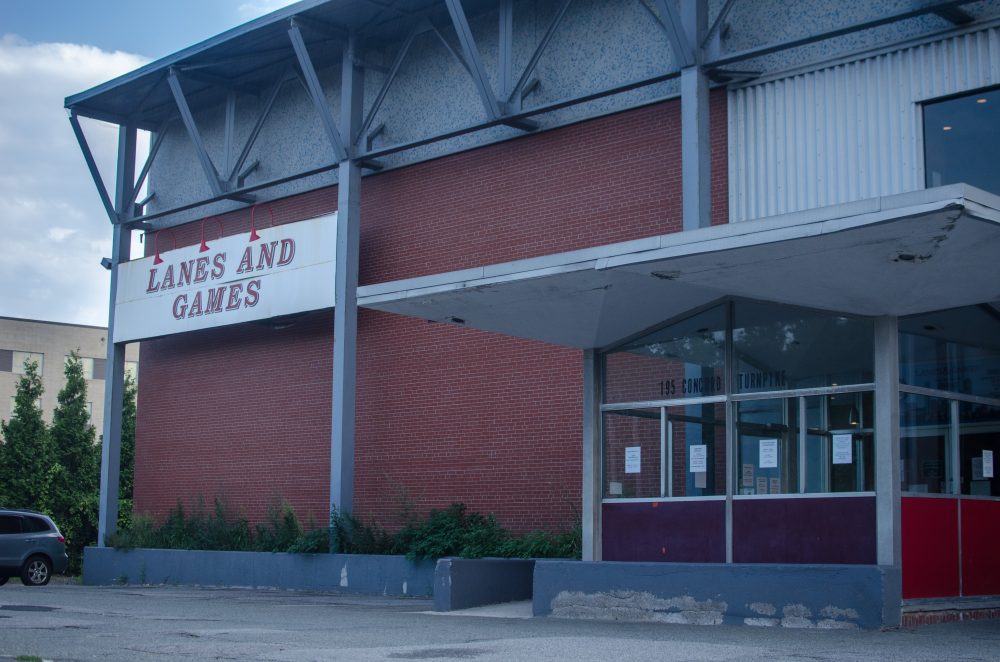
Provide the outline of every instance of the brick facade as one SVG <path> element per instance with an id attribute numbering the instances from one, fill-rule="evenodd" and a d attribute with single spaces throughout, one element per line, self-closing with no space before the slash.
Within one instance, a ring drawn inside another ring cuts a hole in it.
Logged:
<path id="1" fill-rule="evenodd" d="M 355 513 L 391 526 L 405 498 L 421 510 L 461 500 L 477 511 L 495 513 L 503 524 L 515 530 L 567 528 L 578 521 L 582 472 L 582 354 L 576 350 L 371 311 L 359 312 Z M 361 284 L 368 284 L 535 256 L 677 231 L 681 229 L 680 102 L 673 100 L 367 177 L 362 186 Z M 288 328 L 246 324 L 144 342 L 137 437 L 136 510 L 161 516 L 180 500 L 220 497 L 255 521 L 282 497 L 301 513 L 325 521 L 328 498 L 333 316 L 327 311 L 307 315 Z M 713 224 L 727 221 L 725 92 L 712 94 Z M 271 203 L 276 225 L 334 211 L 338 199 L 335 186 Z M 195 223 L 168 231 L 160 240 L 160 250 L 200 241 L 202 224 Z M 245 210 L 220 217 L 225 235 L 248 231 L 250 213 Z M 205 223 L 206 238 L 217 237 L 219 224 Z M 269 213 L 258 211 L 257 225 L 270 225 Z"/>

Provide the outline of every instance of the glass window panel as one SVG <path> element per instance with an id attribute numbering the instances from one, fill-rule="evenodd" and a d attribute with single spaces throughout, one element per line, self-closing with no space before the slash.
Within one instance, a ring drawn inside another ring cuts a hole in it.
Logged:
<path id="1" fill-rule="evenodd" d="M 94 359 L 87 357 L 80 357 L 79 359 L 81 364 L 82 372 L 84 379 L 91 380 L 94 378 Z M 68 354 L 64 359 L 67 364 L 70 358 Z"/>
<path id="2" fill-rule="evenodd" d="M 900 395 L 900 420 L 901 488 L 903 492 L 920 493 L 937 493 L 944 494 L 953 492 L 951 460 L 952 439 L 950 423 L 950 402 L 945 399 L 905 393 Z"/>
<path id="3" fill-rule="evenodd" d="M 992 90 L 924 105 L 924 138 L 926 187 L 933 187 L 962 182 L 996 193 L 1000 193 L 1000 163 L 995 156 L 1000 150 L 1000 95 L 1000 90 Z"/>
<path id="4" fill-rule="evenodd" d="M 828 313 L 772 304 L 737 302 L 735 306 L 733 340 L 737 363 L 735 393 L 745 393 L 862 383 L 873 382 L 873 323 L 869 320 L 832 315 Z"/>
<path id="5" fill-rule="evenodd" d="M 661 408 L 636 409 L 604 412 L 604 498 L 650 498 L 663 496 L 662 485 L 665 481 L 661 471 Z"/>
<path id="6" fill-rule="evenodd" d="M 752 495 L 798 493 L 798 417 L 797 398 L 738 401 L 737 408 L 737 494 Z"/>
<path id="7" fill-rule="evenodd" d="M 667 470 L 670 477 L 668 493 L 674 497 L 724 495 L 726 491 L 725 475 L 726 459 L 726 432 L 725 405 L 721 403 L 711 403 L 667 408 L 666 439 L 671 465 Z"/>
<path id="8" fill-rule="evenodd" d="M 43 362 L 44 356 L 42 353 L 13 351 L 13 372 L 16 374 L 24 374 L 24 367 L 26 362 L 33 362 L 37 363 L 39 375 L 43 372 Z"/>
<path id="9" fill-rule="evenodd" d="M 1000 321 L 989 307 L 972 306 L 956 309 L 936 312 L 900 319 L 900 382 L 909 385 L 994 398 L 1000 398 Z"/>
<path id="10" fill-rule="evenodd" d="M 720 395 L 724 393 L 725 333 L 725 306 L 719 306 L 653 332 L 612 351 L 605 355 L 605 402 L 630 402 Z"/>
<path id="11" fill-rule="evenodd" d="M 959 405 L 960 444 L 961 494 L 981 496 L 1000 496 L 1000 482 L 997 478 L 996 463 L 1000 458 L 1000 408 L 972 403 L 964 402 Z"/>
<path id="12" fill-rule="evenodd" d="M 874 412 L 872 392 L 804 397 L 806 416 L 805 461 L 805 492 L 810 493 L 870 491 L 874 490 L 874 436 L 873 432 Z"/>

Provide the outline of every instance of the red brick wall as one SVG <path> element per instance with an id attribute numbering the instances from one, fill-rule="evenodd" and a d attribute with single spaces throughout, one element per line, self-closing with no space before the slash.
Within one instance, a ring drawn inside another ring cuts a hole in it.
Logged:
<path id="1" fill-rule="evenodd" d="M 359 368 L 354 512 L 391 526 L 405 497 L 421 511 L 461 500 L 477 511 L 496 513 L 503 524 L 516 530 L 568 527 L 580 511 L 582 353 L 540 343 L 364 310 L 359 317 Z M 676 231 L 681 228 L 680 102 L 670 101 L 368 177 L 363 181 L 361 283 L 373 283 L 540 255 Z M 136 510 L 161 516 L 180 499 L 223 495 L 232 506 L 257 520 L 277 498 L 286 498 L 300 511 L 324 520 L 328 493 L 332 321 L 328 313 L 313 315 L 280 332 L 256 323 L 143 342 L 136 472 Z M 725 96 L 713 94 L 713 224 L 727 219 Z M 276 223 L 290 222 L 336 209 L 336 187 L 271 203 Z M 199 241 L 200 222 L 163 234 L 160 249 Z M 248 230 L 250 214 L 246 210 L 221 216 L 226 235 Z M 210 241 L 219 231 L 213 220 L 204 226 Z M 268 212 L 258 212 L 258 224 L 270 224 Z"/>
<path id="2" fill-rule="evenodd" d="M 329 489 L 329 435 L 331 415 L 332 316 L 329 310 L 304 317 L 294 326 L 280 330 L 252 323 L 190 333 L 143 343 L 136 438 L 135 511 L 162 516 L 182 498 L 191 506 L 202 496 L 209 508 L 217 495 L 234 508 L 257 519 L 285 498 L 304 516 L 311 514 L 325 524 Z"/>

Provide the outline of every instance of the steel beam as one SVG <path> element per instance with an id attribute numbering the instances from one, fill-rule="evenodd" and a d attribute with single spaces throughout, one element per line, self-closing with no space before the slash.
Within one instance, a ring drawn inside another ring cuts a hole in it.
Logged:
<path id="1" fill-rule="evenodd" d="M 166 130 L 172 120 L 168 120 L 162 124 L 160 128 L 155 133 L 155 137 L 149 152 L 137 179 L 134 185 L 130 200 L 128 202 L 126 209 L 130 210 L 130 215 L 140 190 L 148 174 L 162 144 Z"/>
<path id="2" fill-rule="evenodd" d="M 532 55 L 528 64 L 507 99 L 508 104 L 514 103 L 520 106 L 521 93 L 532 76 L 540 58 L 545 51 L 552 38 L 559 26 L 572 0 L 562 0 L 547 28 L 545 33 Z"/>
<path id="3" fill-rule="evenodd" d="M 513 0 L 501 0 L 499 5 L 498 46 L 498 67 L 499 97 L 506 100 L 512 91 L 513 49 Z"/>
<path id="4" fill-rule="evenodd" d="M 725 4 L 723 5 L 711 26 L 705 34 L 700 43 L 703 48 L 708 48 L 709 44 L 716 36 L 720 36 L 722 27 L 736 0 L 726 0 Z"/>
<path id="5" fill-rule="evenodd" d="M 688 67 L 695 65 L 694 51 L 691 44 L 696 44 L 701 42 L 692 40 L 682 24 L 682 20 L 676 9 L 672 0 L 656 0 L 656 5 L 663 17 L 663 25 L 666 30 L 675 59 L 675 65 L 681 68 Z M 698 2 L 701 13 L 707 13 L 707 3 Z M 682 0 L 685 4 L 689 0 Z"/>
<path id="6" fill-rule="evenodd" d="M 901 567 L 901 532 L 900 517 L 901 497 L 900 474 L 899 389 L 899 363 L 898 322 L 896 317 L 880 317 L 875 320 L 874 353 L 875 391 L 874 395 L 875 433 L 876 548 L 878 565 L 888 568 L 898 577 Z M 899 624 L 901 598 L 900 585 L 898 581 L 888 585 L 884 605 L 883 624 L 890 627 Z"/>
<path id="7" fill-rule="evenodd" d="M 299 26 L 298 18 L 291 18 L 288 33 L 299 64 L 307 91 L 320 118 L 334 153 L 336 161 L 341 162 L 348 158 L 348 152 L 338 130 L 310 56 Z"/>
<path id="8" fill-rule="evenodd" d="M 119 490 L 123 397 L 126 343 L 113 343 L 115 323 L 115 306 L 117 298 L 119 264 L 130 259 L 131 231 L 127 224 L 116 224 L 112 230 L 111 280 L 109 294 L 109 315 L 108 319 L 104 409 L 101 456 L 101 473 L 98 532 L 98 547 L 106 546 L 107 537 L 116 531 L 119 506 L 118 494 Z M 126 209 L 133 197 L 136 156 L 136 144 L 137 132 L 135 127 L 123 126 L 119 128 L 119 143 L 116 182 L 116 203 L 120 217 L 127 217 Z"/>
<path id="9" fill-rule="evenodd" d="M 403 62 L 416 36 L 422 32 L 432 29 L 428 21 L 420 21 L 408 33 L 402 45 L 398 51 L 382 85 L 370 110 L 357 134 L 352 137 L 352 144 L 357 144 L 367 132 L 380 108 L 391 85 L 394 81 Z"/>
<path id="10" fill-rule="evenodd" d="M 232 173 L 233 155 L 232 157 L 234 135 L 236 120 L 236 108 L 237 96 L 235 91 L 230 89 L 227 94 L 225 106 L 223 161 L 223 172 L 228 174 Z M 227 184 L 229 179 L 227 175 Z"/>
<path id="11" fill-rule="evenodd" d="M 112 225 L 120 222 L 105 185 L 75 111 L 71 110 L 69 114 L 69 119 L 78 143 L 107 215 Z"/>
<path id="12" fill-rule="evenodd" d="M 168 83 L 183 122 L 194 147 L 205 176 L 214 195 L 219 196 L 223 195 L 223 189 L 219 174 L 208 153 L 182 89 L 176 70 L 171 69 L 167 78 Z"/>
<path id="13" fill-rule="evenodd" d="M 265 121 L 269 116 L 279 93 L 285 82 L 290 79 L 291 69 L 286 69 L 279 76 L 267 95 L 266 100 L 239 156 L 227 174 L 228 181 L 231 187 L 236 179 L 245 176 L 241 171 L 257 139 Z"/>
<path id="14" fill-rule="evenodd" d="M 357 372 L 357 289 L 359 268 L 361 168 L 357 160 L 344 159 L 339 167 L 337 237 L 335 271 L 333 389 L 330 471 L 330 507 L 342 513 L 351 513 L 353 506 L 355 429 Z M 354 135 L 362 120 L 364 91 L 364 71 L 355 64 L 355 36 L 350 34 L 343 50 L 341 84 L 341 104 L 342 126 L 346 135 Z"/>
<path id="15" fill-rule="evenodd" d="M 483 66 L 481 58 L 460 0 L 445 0 L 454 27 L 466 62 L 476 88 L 489 119 L 497 119 L 503 114 Z"/>
<path id="16" fill-rule="evenodd" d="M 689 61 L 693 63 L 682 70 L 681 79 L 683 228 L 689 230 L 710 226 L 711 180 L 709 81 L 704 69 L 700 64 L 702 48 L 698 47 L 697 52 L 690 53 Z M 707 4 L 698 0 L 682 0 L 681 32 L 686 34 L 684 44 L 700 44 L 707 25 Z M 672 9 L 671 3 L 666 0 L 659 1 Z"/>
<path id="17" fill-rule="evenodd" d="M 601 438 L 601 392 L 600 355 L 598 351 L 592 349 L 583 351 L 583 471 L 582 494 L 582 561 L 598 561 L 602 559 L 602 543 L 601 520 L 603 486 L 602 469 L 603 452 Z"/>

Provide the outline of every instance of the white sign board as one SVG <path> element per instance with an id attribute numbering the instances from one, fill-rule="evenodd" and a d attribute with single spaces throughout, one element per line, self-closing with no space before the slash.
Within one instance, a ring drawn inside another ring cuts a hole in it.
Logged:
<path id="1" fill-rule="evenodd" d="M 851 434 L 834 434 L 832 437 L 832 464 L 852 464 L 853 460 L 852 451 L 853 447 Z"/>
<path id="2" fill-rule="evenodd" d="M 778 439 L 761 439 L 759 442 L 759 468 L 778 468 Z"/>
<path id="3" fill-rule="evenodd" d="M 337 213 L 309 220 L 258 230 L 260 238 L 251 242 L 249 233 L 212 239 L 218 231 L 218 224 L 206 223 L 207 252 L 198 244 L 160 253 L 161 262 L 154 265 L 155 255 L 119 265 L 113 342 L 125 342 L 333 307 L 334 293 Z M 161 249 L 170 236 L 170 230 L 163 230 L 160 237 Z"/>
<path id="4" fill-rule="evenodd" d="M 625 447 L 625 474 L 635 474 L 641 472 L 641 447 Z"/>
<path id="5" fill-rule="evenodd" d="M 994 465 L 993 450 L 983 450 L 982 461 L 982 470 L 983 478 L 994 478 Z"/>
<path id="6" fill-rule="evenodd" d="M 701 445 L 690 445 L 689 450 L 690 465 L 689 472 L 694 473 L 707 472 L 707 445 Z"/>

